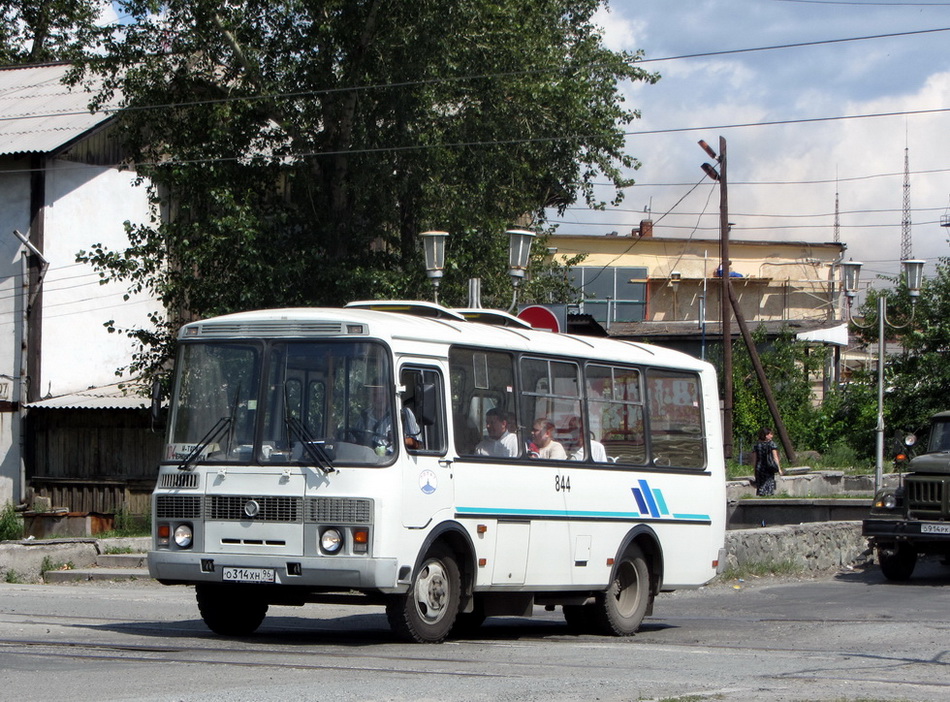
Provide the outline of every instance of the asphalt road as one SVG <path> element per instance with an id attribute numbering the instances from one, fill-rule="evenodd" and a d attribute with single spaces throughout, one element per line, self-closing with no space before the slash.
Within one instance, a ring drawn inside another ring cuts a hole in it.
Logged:
<path id="1" fill-rule="evenodd" d="M 381 609 L 341 606 L 273 607 L 256 637 L 229 640 L 211 635 L 199 619 L 191 589 L 141 582 L 98 585 L 0 585 L 0 694 L 6 699 L 137 700 L 440 700 L 673 700 L 680 702 L 735 700 L 869 702 L 875 700 L 950 700 L 950 567 L 923 563 L 911 584 L 887 584 L 876 568 L 863 572 L 849 571 L 812 578 L 763 578 L 662 595 L 638 636 L 622 639 L 570 634 L 559 613 L 537 609 L 533 619 L 489 619 L 477 638 L 454 640 L 441 645 L 409 645 L 393 640 Z"/>

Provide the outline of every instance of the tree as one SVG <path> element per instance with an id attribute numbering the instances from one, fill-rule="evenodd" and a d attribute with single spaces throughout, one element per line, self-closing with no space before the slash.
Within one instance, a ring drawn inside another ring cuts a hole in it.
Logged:
<path id="1" fill-rule="evenodd" d="M 867 343 L 876 345 L 878 336 L 878 296 L 888 294 L 887 315 L 889 321 L 903 326 L 895 329 L 891 324 L 886 327 L 887 341 L 901 350 L 886 357 L 885 376 L 884 420 L 888 435 L 925 429 L 932 414 L 950 409 L 950 366 L 945 362 L 950 349 L 950 259 L 940 259 L 933 277 L 925 278 L 916 305 L 912 304 L 904 279 L 892 280 L 896 288 L 891 291 L 871 290 L 860 310 L 863 317 L 862 326 L 858 332 Z M 856 382 L 877 388 L 877 372 L 858 374 Z M 876 412 L 876 393 L 874 399 Z"/>
<path id="2" fill-rule="evenodd" d="M 92 31 L 97 19 L 109 3 L 104 0 L 0 0 L 0 65 L 31 64 L 73 59 L 81 54 L 91 38 Z"/>
<path id="3" fill-rule="evenodd" d="M 76 77 L 95 74 L 106 82 L 99 101 L 121 94 L 120 129 L 138 172 L 149 179 L 159 218 L 129 225 L 131 247 L 121 252 L 94 246 L 79 257 L 97 265 L 104 276 L 156 294 L 170 314 L 158 331 L 130 330 L 143 343 L 133 368 L 145 371 L 161 362 L 168 350 L 169 328 L 190 317 L 277 305 L 337 304 L 356 298 L 428 295 L 417 234 L 429 228 L 452 232 L 442 298 L 452 305 L 463 302 L 468 277 L 484 277 L 487 303 L 507 307 L 505 230 L 514 224 L 542 226 L 545 208 L 564 208 L 579 198 L 596 207 L 595 179 L 608 179 L 620 199 L 624 169 L 638 165 L 624 150 L 623 127 L 639 115 L 622 107 L 618 81 L 658 79 L 636 66 L 637 56 L 604 49 L 591 19 L 601 0 L 462 0 L 450 3 L 433 0 L 331 0 L 322 2 L 244 0 L 223 5 L 215 0 L 171 0 L 154 16 L 152 0 L 124 0 L 117 5 L 132 23 L 104 28 L 99 35 L 101 56 L 89 57 Z M 524 299 L 566 294 L 567 282 L 548 262 L 546 273 L 527 286 Z"/>
<path id="4" fill-rule="evenodd" d="M 805 342 L 798 341 L 790 330 L 783 330 L 772 342 L 767 342 L 765 328 L 761 326 L 752 333 L 753 340 L 759 350 L 760 359 L 770 383 L 775 400 L 792 443 L 798 449 L 825 450 L 834 438 L 820 420 L 823 415 L 822 409 L 813 402 L 812 379 L 824 365 L 826 353 Z M 733 345 L 733 430 L 735 446 L 752 446 L 761 427 L 775 427 L 745 344 L 738 339 Z M 712 359 L 721 366 L 722 359 Z"/>

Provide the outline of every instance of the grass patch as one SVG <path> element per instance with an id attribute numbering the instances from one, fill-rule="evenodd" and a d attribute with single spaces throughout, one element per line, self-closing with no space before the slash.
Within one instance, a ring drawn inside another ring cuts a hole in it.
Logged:
<path id="1" fill-rule="evenodd" d="M 137 552 L 131 547 L 126 546 L 107 546 L 103 552 L 107 555 L 130 554 Z"/>
<path id="2" fill-rule="evenodd" d="M 22 576 L 15 570 L 10 569 L 5 572 L 4 581 L 9 584 L 22 584 L 25 582 Z"/>
<path id="3" fill-rule="evenodd" d="M 119 509 L 115 514 L 112 529 L 108 531 L 97 534 L 96 538 L 110 538 L 133 537 L 151 536 L 151 519 L 150 514 L 132 514 L 123 509 Z"/>
<path id="4" fill-rule="evenodd" d="M 752 577 L 762 577 L 774 575 L 796 575 L 805 572 L 804 567 L 789 560 L 783 561 L 772 561 L 752 562 L 728 567 L 718 576 L 722 580 L 737 580 Z"/>
<path id="5" fill-rule="evenodd" d="M 151 537 L 151 531 L 150 526 L 145 525 L 131 529 L 114 529 L 107 531 L 98 533 L 93 536 L 98 539 L 118 538 L 139 537 Z"/>
<path id="6" fill-rule="evenodd" d="M 73 570 L 75 567 L 73 563 L 69 561 L 65 562 L 55 562 L 49 556 L 45 556 L 40 568 L 42 574 L 51 571 L 62 571 Z"/>

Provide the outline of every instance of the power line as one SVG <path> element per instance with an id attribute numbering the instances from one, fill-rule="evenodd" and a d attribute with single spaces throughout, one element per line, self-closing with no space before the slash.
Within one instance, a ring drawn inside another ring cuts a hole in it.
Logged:
<path id="1" fill-rule="evenodd" d="M 135 111 L 177 109 L 189 107 L 267 100 L 284 100 L 319 96 L 344 92 L 384 90 L 480 80 L 525 76 L 562 70 L 562 65 L 544 68 L 429 79 L 305 90 L 285 93 L 233 96 L 203 100 L 149 105 L 102 108 L 99 112 L 105 115 Z M 649 58 L 638 56 L 630 61 L 630 65 L 722 56 L 827 45 L 929 34 L 950 31 L 950 27 L 945 27 L 852 37 L 723 50 Z M 25 114 L 0 117 L 0 121 L 46 118 L 60 116 L 73 116 L 89 114 L 88 110 Z M 596 67 L 598 63 L 590 63 L 588 67 Z"/>

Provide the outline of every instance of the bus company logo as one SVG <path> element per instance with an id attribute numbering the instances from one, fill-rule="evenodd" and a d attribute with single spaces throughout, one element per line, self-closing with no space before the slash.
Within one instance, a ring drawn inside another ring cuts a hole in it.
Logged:
<path id="1" fill-rule="evenodd" d="M 631 488 L 639 509 L 640 515 L 648 515 L 656 519 L 672 516 L 667 506 L 662 490 L 650 488 L 647 480 L 642 479 L 638 481 L 639 487 L 635 487 Z"/>
<path id="2" fill-rule="evenodd" d="M 437 489 L 438 479 L 435 473 L 431 470 L 426 469 L 421 472 L 419 478 L 419 485 L 420 489 L 424 494 L 429 495 L 433 494 Z"/>

